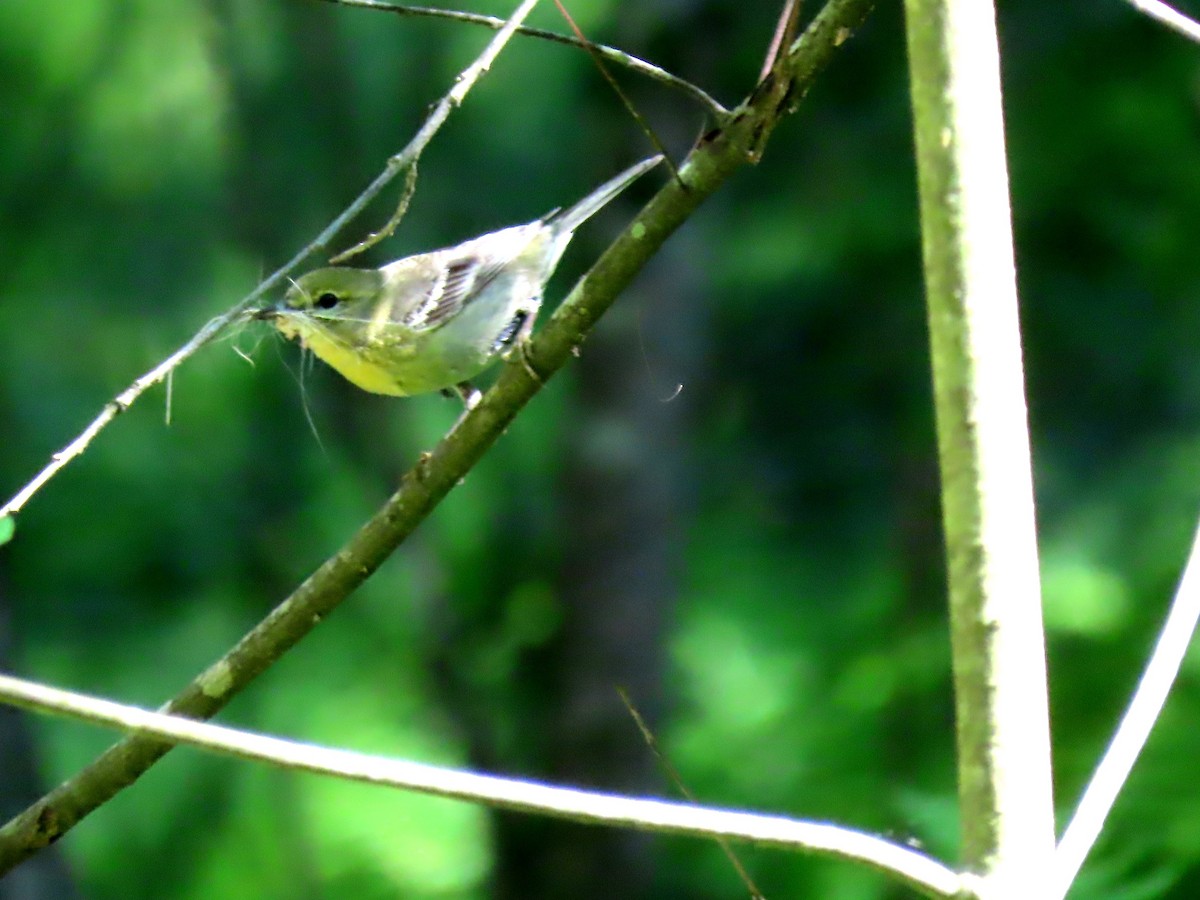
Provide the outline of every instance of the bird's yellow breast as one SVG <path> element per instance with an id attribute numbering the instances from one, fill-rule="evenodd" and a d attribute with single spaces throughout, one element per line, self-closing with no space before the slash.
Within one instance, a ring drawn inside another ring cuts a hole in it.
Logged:
<path id="1" fill-rule="evenodd" d="M 369 392 L 393 396 L 408 396 L 407 392 L 402 389 L 387 368 L 372 361 L 361 350 L 347 346 L 321 330 L 303 321 L 294 319 L 278 322 L 277 327 L 287 337 L 299 337 L 306 348 L 356 386 Z"/>

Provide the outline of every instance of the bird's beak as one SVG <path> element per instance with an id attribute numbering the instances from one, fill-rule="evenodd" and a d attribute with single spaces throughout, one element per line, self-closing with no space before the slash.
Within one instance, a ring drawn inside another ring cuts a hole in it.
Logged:
<path id="1" fill-rule="evenodd" d="M 256 321 L 272 321 L 277 318 L 283 309 L 283 304 L 281 300 L 271 304 L 251 311 L 250 318 Z"/>

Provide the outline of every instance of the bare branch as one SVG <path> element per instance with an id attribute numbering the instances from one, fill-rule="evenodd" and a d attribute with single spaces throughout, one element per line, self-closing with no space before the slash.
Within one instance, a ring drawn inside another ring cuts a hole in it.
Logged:
<path id="1" fill-rule="evenodd" d="M 338 253 L 330 259 L 330 265 L 338 265 L 374 246 L 384 239 L 392 235 L 406 213 L 412 198 L 415 193 L 418 170 L 417 160 L 413 159 L 406 172 L 404 188 L 393 213 L 383 227 L 349 248 Z"/>
<path id="2" fill-rule="evenodd" d="M 781 58 L 785 49 L 791 45 L 795 37 L 801 4 L 801 0 L 786 0 L 779 16 L 773 36 L 760 71 L 759 78 L 760 82 L 767 78 Z"/>
<path id="3" fill-rule="evenodd" d="M 661 768 L 683 797 L 694 805 L 698 800 L 683 780 L 678 771 L 659 744 L 657 738 L 624 688 L 618 688 L 617 692 L 645 742 Z M 740 879 L 747 889 L 751 900 L 765 900 L 765 896 L 726 839 L 722 837 L 717 837 L 718 844 Z"/>
<path id="4" fill-rule="evenodd" d="M 578 25 L 560 0 L 553 1 L 570 28 L 575 32 L 576 38 L 592 59 L 597 69 L 616 95 L 623 106 L 649 140 L 657 153 L 663 158 L 675 179 L 679 181 L 679 173 L 671 156 L 650 124 L 627 96 L 605 64 L 599 47 L 585 37 Z"/>
<path id="5" fill-rule="evenodd" d="M 701 104 L 719 124 L 729 115 L 729 110 L 699 87 L 648 62 L 607 45 L 592 44 L 596 51 L 606 59 L 682 92 Z M 442 18 L 495 29 L 503 26 L 503 20 L 489 16 L 453 10 L 396 4 L 377 0 L 320 0 L 328 3 L 383 11 L 404 16 Z M 523 26 L 517 29 L 519 34 L 571 46 L 586 47 L 585 42 L 579 38 L 537 28 Z"/>
<path id="6" fill-rule="evenodd" d="M 959 792 L 965 866 L 983 875 L 990 896 L 1039 896 L 1054 848 L 1054 817 L 1046 672 L 1033 492 L 1002 111 L 999 54 L 993 3 L 983 0 L 905 0 L 905 12 L 917 158 L 921 225 L 947 562 L 956 717 Z"/>
<path id="7" fill-rule="evenodd" d="M 286 768 L 580 822 L 723 840 L 729 838 L 860 862 L 932 897 L 953 898 L 963 887 L 961 876 L 935 860 L 909 848 L 866 833 L 830 824 L 581 790 L 452 769 L 287 740 L 140 709 L 0 674 L 0 701 L 48 713 L 64 715 L 158 739 Z"/>
<path id="8" fill-rule="evenodd" d="M 1105 821 L 1164 707 L 1200 620 L 1200 530 L 1199 526 L 1169 612 L 1149 661 L 1111 742 L 1084 792 L 1055 852 L 1053 891 L 1046 896 L 1053 899 L 1065 896 L 1102 829 Z"/>
<path id="9" fill-rule="evenodd" d="M 1194 41 L 1200 44 L 1200 23 L 1187 17 L 1160 0 L 1127 0 L 1131 6 L 1161 23 Z"/>

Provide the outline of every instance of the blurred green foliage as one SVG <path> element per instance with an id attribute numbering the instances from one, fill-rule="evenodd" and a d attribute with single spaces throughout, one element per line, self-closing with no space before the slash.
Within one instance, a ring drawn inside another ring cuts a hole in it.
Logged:
<path id="1" fill-rule="evenodd" d="M 646 653 L 662 659 L 665 704 L 654 726 L 688 786 L 702 801 L 846 822 L 954 857 L 957 839 L 949 665 L 909 116 L 898 4 L 883 4 L 772 141 L 765 158 L 699 211 L 615 312 L 634 308 L 649 363 L 595 353 L 647 403 L 675 376 L 667 345 L 686 332 L 693 348 L 672 434 L 653 446 L 628 441 L 633 417 L 610 421 L 589 462 L 595 475 L 668 461 L 674 485 L 656 535 L 675 562 L 663 634 Z M 293 253 L 365 186 L 488 37 L 459 25 L 286 0 L 78 0 L 57 4 L 12 0 L 0 5 L 0 360 L 0 492 L 11 493 L 116 393 Z M 1112 0 L 1013 1 L 1001 17 L 1014 204 L 1041 529 L 1059 807 L 1066 815 L 1123 705 L 1162 617 L 1200 507 L 1200 268 L 1200 51 Z M 357 393 L 270 336 L 251 329 L 195 357 L 176 374 L 169 427 L 160 390 L 121 417 L 80 460 L 32 502 L 0 560 L 0 599 L 12 625 L 15 672 L 128 701 L 155 706 L 232 643 L 360 524 L 458 412 L 438 396 L 400 402 Z M 559 771 L 536 724 L 579 659 L 554 653 L 573 618 L 562 599 L 578 506 L 571 439 L 594 396 L 573 370 L 551 383 L 482 464 L 365 588 L 231 707 L 222 721 L 339 746 L 550 779 Z M 465 805 L 349 786 L 178 750 L 59 845 L 85 897 L 478 897 L 499 894 L 511 821 Z M 586 56 L 566 48 L 517 39 L 429 148 L 409 216 L 375 261 L 461 239 L 567 203 L 647 148 Z M 1197 658 L 1193 658 L 1075 896 L 1094 898 L 1191 897 L 1200 891 Z M 663 64 L 731 103 L 752 86 L 776 11 L 723 0 L 638 4 L 577 0 L 567 4 L 589 35 Z M 746 849 L 743 858 L 768 897 L 863 898 L 901 896 L 878 877 L 847 865 Z M 736 897 L 746 893 L 717 847 L 692 840 L 650 842 L 653 896 Z M 112 739 L 80 724 L 33 720 L 43 788 L 69 775 Z M 686 99 L 623 74 L 679 154 L 704 124 Z M 616 224 L 602 219 L 567 255 L 552 303 Z M 683 318 L 656 314 L 654 284 L 693 284 Z M 613 623 L 618 638 L 644 639 L 633 621 Z M 604 884 L 582 883 L 572 896 L 610 896 Z M 547 2 L 535 24 L 564 28 Z M 648 756 L 631 724 L 625 753 Z M 503 16 L 512 4 L 490 1 L 471 8 Z M 352 236 L 387 218 L 382 202 Z M 630 672 L 602 671 L 601 682 L 623 684 Z"/>

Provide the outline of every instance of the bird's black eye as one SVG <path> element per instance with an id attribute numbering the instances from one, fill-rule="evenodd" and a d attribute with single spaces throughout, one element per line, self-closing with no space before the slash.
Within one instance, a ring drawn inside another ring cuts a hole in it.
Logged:
<path id="1" fill-rule="evenodd" d="M 331 292 L 326 292 L 317 296 L 315 304 L 317 308 L 328 310 L 336 306 L 339 302 L 339 297 L 335 294 Z"/>

